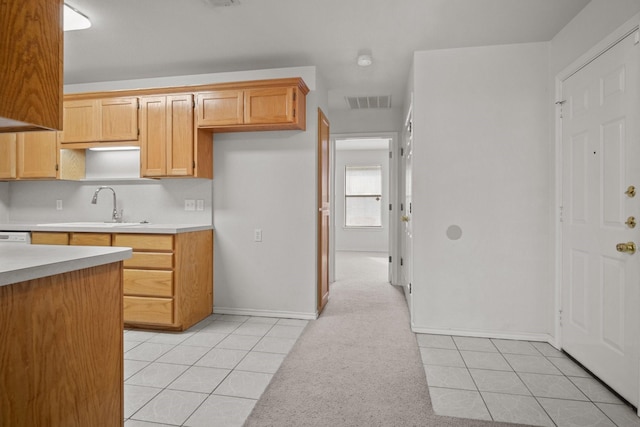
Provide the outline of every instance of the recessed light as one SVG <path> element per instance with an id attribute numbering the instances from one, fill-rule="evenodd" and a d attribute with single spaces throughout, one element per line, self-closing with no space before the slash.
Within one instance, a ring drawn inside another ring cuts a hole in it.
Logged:
<path id="1" fill-rule="evenodd" d="M 92 147 L 88 149 L 91 151 L 127 151 L 140 150 L 140 147 L 134 146 L 114 146 L 110 147 Z"/>
<path id="2" fill-rule="evenodd" d="M 91 22 L 88 17 L 80 12 L 76 9 L 69 5 L 64 2 L 64 31 L 68 31 L 86 29 L 91 27 Z"/>
<path id="3" fill-rule="evenodd" d="M 357 61 L 357 65 L 361 67 L 366 67 L 371 66 L 373 61 L 371 51 L 368 49 L 363 49 L 358 52 Z"/>

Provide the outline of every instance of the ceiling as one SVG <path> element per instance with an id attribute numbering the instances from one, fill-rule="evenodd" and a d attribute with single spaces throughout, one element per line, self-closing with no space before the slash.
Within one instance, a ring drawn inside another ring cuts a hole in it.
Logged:
<path id="1" fill-rule="evenodd" d="M 240 0 L 237 6 L 213 7 L 210 0 L 66 0 L 89 17 L 94 25 L 89 30 L 65 32 L 65 84 L 300 66 L 315 65 L 329 92 L 329 109 L 347 109 L 346 96 L 370 96 L 391 95 L 392 107 L 401 107 L 414 51 L 487 45 L 547 41 L 552 39 L 590 0 Z M 370 49 L 374 63 L 366 69 L 356 66 L 356 56 L 361 49 Z"/>

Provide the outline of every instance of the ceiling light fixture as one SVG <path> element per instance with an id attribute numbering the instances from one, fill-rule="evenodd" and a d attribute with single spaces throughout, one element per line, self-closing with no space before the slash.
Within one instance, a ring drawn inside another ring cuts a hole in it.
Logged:
<path id="1" fill-rule="evenodd" d="M 369 50 L 362 50 L 358 52 L 357 63 L 357 65 L 361 67 L 367 67 L 371 65 L 373 61 L 371 53 Z"/>
<path id="2" fill-rule="evenodd" d="M 92 24 L 88 17 L 71 6 L 65 3 L 64 4 L 64 31 L 68 31 L 85 29 L 90 28 Z"/>
<path id="3" fill-rule="evenodd" d="M 89 150 L 92 151 L 127 151 L 140 150 L 140 147 L 136 146 L 114 146 L 110 147 L 90 147 Z"/>

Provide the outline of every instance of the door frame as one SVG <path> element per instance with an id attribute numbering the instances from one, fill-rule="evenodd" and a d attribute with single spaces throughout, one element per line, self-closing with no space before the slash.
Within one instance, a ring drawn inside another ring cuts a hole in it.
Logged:
<path id="1" fill-rule="evenodd" d="M 562 232 L 562 184 L 563 169 L 562 144 L 562 122 L 561 117 L 563 100 L 562 96 L 563 82 L 571 76 L 590 64 L 594 60 L 628 36 L 640 29 L 640 14 L 636 14 L 601 41 L 595 45 L 555 76 L 555 101 L 556 105 L 555 118 L 555 200 L 554 209 L 555 259 L 555 291 L 554 324 L 554 345 L 561 350 L 563 342 L 561 323 L 562 313 L 562 279 L 563 275 L 562 252 L 563 237 Z M 640 417 L 640 406 L 636 414 Z M 637 381 L 640 390 L 640 376 Z M 637 405 L 636 401 L 631 403 Z"/>
<path id="2" fill-rule="evenodd" d="M 389 282 L 393 285 L 398 285 L 398 272 L 396 260 L 399 246 L 398 229 L 397 224 L 399 220 L 398 208 L 398 156 L 399 152 L 398 143 L 398 136 L 397 132 L 359 132 L 357 133 L 347 133 L 331 134 L 330 143 L 330 150 L 335 160 L 335 150 L 336 140 L 347 139 L 370 139 L 374 138 L 389 139 L 389 152 L 393 153 L 389 161 L 389 202 L 394 207 L 389 214 L 389 254 L 394 262 L 390 263 L 389 270 Z M 336 172 L 334 162 L 331 162 L 332 168 L 330 172 L 331 200 L 331 230 L 330 241 L 335 243 L 335 222 L 336 214 L 335 210 L 336 202 L 335 204 L 336 190 L 335 192 Z M 330 254 L 331 266 L 335 266 L 335 245 L 330 245 Z M 335 281 L 335 269 L 330 269 L 330 282 Z"/>
<path id="3" fill-rule="evenodd" d="M 562 304 L 562 278 L 563 274 L 562 253 L 562 244 L 563 240 L 562 229 L 562 175 L 563 171 L 562 166 L 563 162 L 562 151 L 562 123 L 561 116 L 562 106 L 560 102 L 564 101 L 562 97 L 563 81 L 579 71 L 605 52 L 632 33 L 640 28 L 640 14 L 636 14 L 622 25 L 574 61 L 555 76 L 555 181 L 555 198 L 553 218 L 555 240 L 554 251 L 555 288 L 554 321 L 554 336 L 552 344 L 558 348 L 562 348 L 561 316 Z"/>

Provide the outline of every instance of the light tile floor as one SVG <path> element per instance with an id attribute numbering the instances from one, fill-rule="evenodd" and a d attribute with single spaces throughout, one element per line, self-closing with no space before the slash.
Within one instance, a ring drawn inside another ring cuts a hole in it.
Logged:
<path id="1" fill-rule="evenodd" d="M 177 333 L 124 330 L 124 373 L 125 427 L 194 426 L 242 426 L 255 404 L 308 322 L 303 320 L 227 315 L 212 315 L 185 332 Z"/>
<path id="2" fill-rule="evenodd" d="M 417 334 L 418 341 L 434 410 L 437 414 L 465 418 L 500 421 L 545 426 L 573 427 L 599 426 L 640 427 L 640 420 L 633 410 L 569 358 L 547 343 L 423 334 Z"/>

